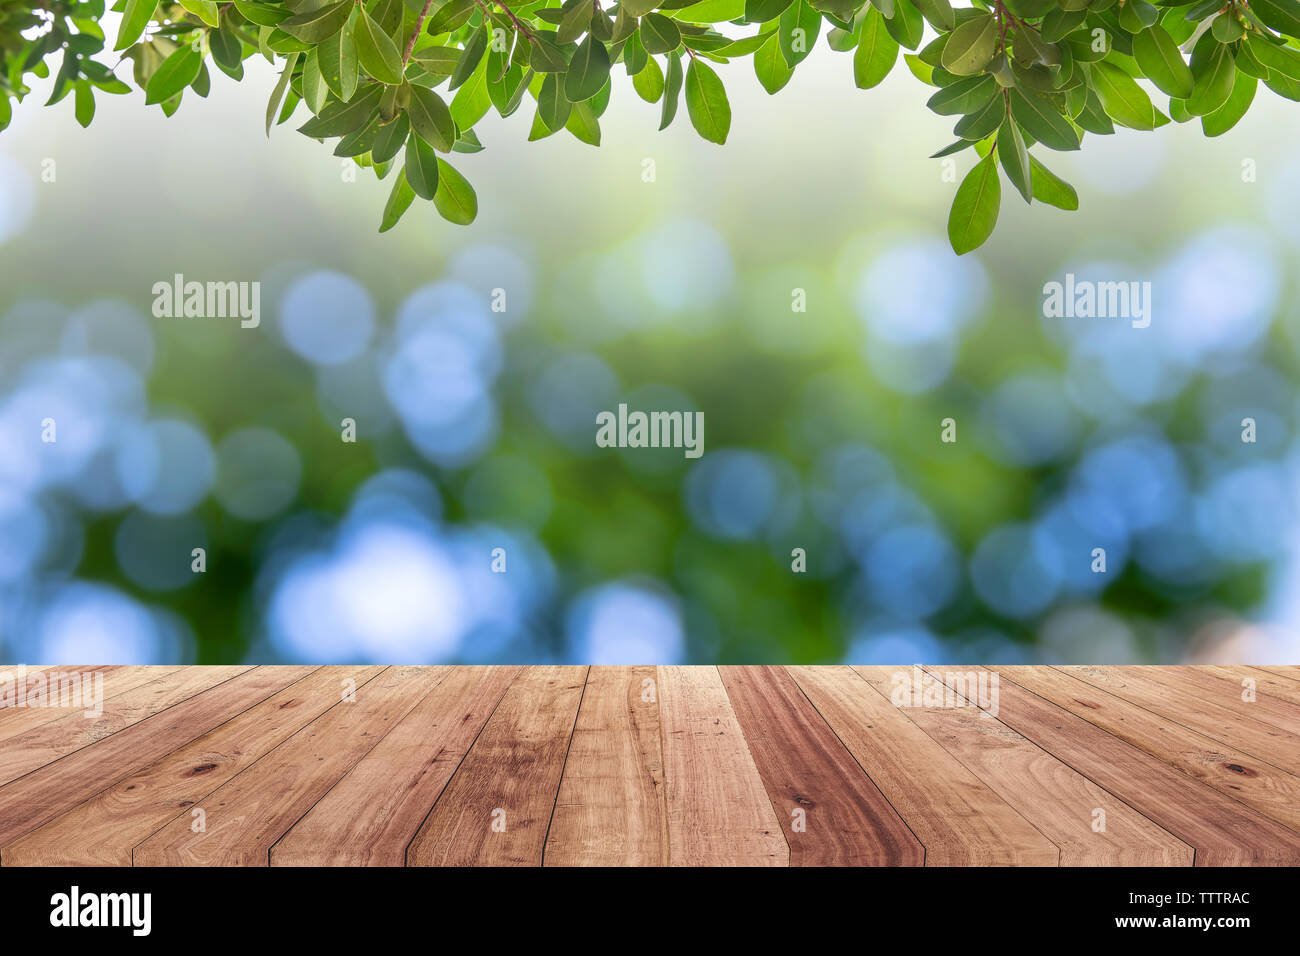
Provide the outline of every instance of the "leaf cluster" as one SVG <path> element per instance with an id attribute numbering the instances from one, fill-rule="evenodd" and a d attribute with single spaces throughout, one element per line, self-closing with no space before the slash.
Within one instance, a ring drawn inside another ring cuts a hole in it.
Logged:
<path id="1" fill-rule="evenodd" d="M 28 74 L 48 79 L 57 60 L 50 105 L 72 95 L 78 122 L 91 123 L 97 94 L 128 94 L 132 87 L 118 76 L 126 62 L 147 103 L 174 114 L 186 94 L 208 95 L 212 68 L 242 80 L 245 61 L 259 55 L 279 68 L 279 80 L 266 107 L 266 130 L 309 113 L 296 129 L 393 183 L 380 228 L 389 230 L 418 198 L 432 201 L 444 219 L 466 225 L 477 215 L 477 194 L 447 157 L 484 149 L 475 128 L 489 112 L 507 116 L 526 106 L 533 112 L 530 141 L 563 132 L 598 146 L 615 70 L 625 70 L 638 97 L 659 107 L 660 130 L 674 122 L 683 99 L 690 124 L 707 142 L 726 143 L 732 111 L 717 65 L 747 57 L 768 94 L 783 89 L 819 39 L 851 57 L 854 85 L 865 90 L 881 83 L 901 59 L 920 81 L 936 88 L 927 105 L 936 114 L 954 118 L 954 142 L 933 154 L 940 158 L 974 148 L 978 160 L 957 189 L 947 229 L 957 253 L 977 248 L 992 234 L 1000 210 L 1003 177 L 1025 201 L 1077 209 L 1077 193 L 1029 150 L 1076 151 L 1087 134 L 1110 135 L 1117 125 L 1142 130 L 1199 119 L 1206 136 L 1222 135 L 1245 115 L 1261 82 L 1279 95 L 1300 101 L 1300 0 L 975 0 L 957 9 L 947 0 L 406 0 L 116 0 L 121 26 L 111 45 L 101 29 L 106 0 L 47 0 L 39 5 L 0 0 L 0 130 L 10 122 L 13 103 L 29 93 Z"/>

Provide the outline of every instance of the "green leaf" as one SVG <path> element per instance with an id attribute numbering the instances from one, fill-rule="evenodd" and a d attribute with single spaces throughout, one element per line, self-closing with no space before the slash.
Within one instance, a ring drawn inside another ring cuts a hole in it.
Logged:
<path id="1" fill-rule="evenodd" d="M 582 142 L 594 146 L 600 146 L 600 129 L 598 119 L 593 109 L 594 100 L 574 104 L 565 125 L 566 129 Z"/>
<path id="2" fill-rule="evenodd" d="M 302 97 L 308 108 L 314 114 L 318 114 L 323 107 L 329 95 L 329 89 L 325 83 L 318 64 L 318 48 L 313 48 L 305 56 L 301 77 Z"/>
<path id="3" fill-rule="evenodd" d="M 895 15 L 885 21 L 887 30 L 900 46 L 915 51 L 920 44 L 924 30 L 924 21 L 918 9 L 908 0 L 895 0 Z"/>
<path id="4" fill-rule="evenodd" d="M 573 104 L 593 98 L 608 83 L 611 66 L 610 58 L 604 43 L 589 34 L 582 42 L 574 54 L 565 77 L 564 93 Z"/>
<path id="5" fill-rule="evenodd" d="M 821 28 L 822 16 L 804 0 L 796 0 L 781 16 L 778 31 L 779 46 L 786 63 L 792 68 L 804 60 L 811 52 Z"/>
<path id="6" fill-rule="evenodd" d="M 938 91 L 927 102 L 928 108 L 940 115 L 959 115 L 971 113 L 982 106 L 999 88 L 993 77 L 987 74 L 962 78 Z"/>
<path id="7" fill-rule="evenodd" d="M 1175 98 L 1184 99 L 1191 95 L 1194 83 L 1191 71 L 1174 41 L 1163 27 L 1156 25 L 1144 29 L 1133 38 L 1133 55 L 1142 71 L 1161 91 Z"/>
<path id="8" fill-rule="evenodd" d="M 417 196 L 430 201 L 434 198 L 438 188 L 439 175 L 438 158 L 432 147 L 413 133 L 409 138 L 406 145 L 405 164 L 406 179 Z"/>
<path id="9" fill-rule="evenodd" d="M 487 49 L 489 34 L 486 27 L 481 27 L 471 35 L 465 46 L 456 67 L 451 76 L 449 84 L 449 90 L 454 91 L 463 85 L 474 73 Z"/>
<path id="10" fill-rule="evenodd" d="M 1038 93 L 1016 89 L 1010 91 L 1012 113 L 1022 129 L 1043 145 L 1056 150 L 1075 150 L 1079 148 L 1078 134 L 1070 123 L 1056 108 L 1050 100 Z"/>
<path id="11" fill-rule="evenodd" d="M 995 53 L 999 38 L 998 21 L 990 14 L 982 12 L 977 15 L 958 24 L 951 34 L 943 50 L 941 61 L 943 68 L 956 75 L 974 75 L 985 68 Z"/>
<path id="12" fill-rule="evenodd" d="M 219 12 L 217 4 L 212 0 L 178 0 L 179 4 L 186 10 L 198 17 L 208 26 L 214 28 L 219 27 Z"/>
<path id="13" fill-rule="evenodd" d="M 1236 74 L 1235 62 L 1229 47 L 1219 44 L 1206 33 L 1193 51 L 1191 69 L 1194 79 L 1194 90 L 1186 100 L 1186 108 L 1192 115 L 1203 116 L 1216 110 L 1226 103 L 1232 91 Z"/>
<path id="14" fill-rule="evenodd" d="M 632 79 L 633 86 L 639 97 L 646 102 L 651 103 L 658 102 L 664 90 L 664 75 L 657 61 L 652 58 L 647 60 L 646 65 Z"/>
<path id="15" fill-rule="evenodd" d="M 458 129 L 462 134 L 473 127 L 489 110 L 492 105 L 486 77 L 486 58 L 480 64 L 473 76 L 458 90 L 449 107 L 453 119 Z"/>
<path id="16" fill-rule="evenodd" d="M 562 128 L 567 121 L 572 105 L 564 93 L 562 75 L 552 73 L 546 74 L 538 94 L 539 117 L 549 130 L 556 131 Z"/>
<path id="17" fill-rule="evenodd" d="M 777 38 L 773 38 L 756 52 L 753 60 L 756 75 L 760 83 L 769 95 L 779 92 L 789 81 L 793 75 L 794 70 L 788 63 Z"/>
<path id="18" fill-rule="evenodd" d="M 951 31 L 955 25 L 955 16 L 949 0 L 916 0 L 916 5 L 926 20 L 933 26 L 936 31 L 945 32 Z"/>
<path id="19" fill-rule="evenodd" d="M 327 86 L 339 99 L 346 102 L 351 99 L 357 88 L 359 80 L 358 59 L 352 30 L 346 26 L 337 33 L 319 44 L 316 49 L 318 67 Z"/>
<path id="20" fill-rule="evenodd" d="M 563 50 L 557 45 L 539 33 L 533 36 L 529 62 L 532 69 L 539 73 L 550 73 L 563 72 L 568 69 L 568 60 Z"/>
<path id="21" fill-rule="evenodd" d="M 476 194 L 469 182 L 456 170 L 444 160 L 438 158 L 438 187 L 433 199 L 435 206 L 444 219 L 459 225 L 467 225 L 473 222 L 477 215 L 478 207 Z"/>
<path id="22" fill-rule="evenodd" d="M 327 39 L 342 30 L 355 6 L 352 0 L 339 0 L 339 2 L 328 4 L 317 9 L 292 16 L 280 23 L 279 28 L 300 40 L 315 44 Z"/>
<path id="23" fill-rule="evenodd" d="M 95 103 L 93 89 L 88 81 L 84 79 L 78 79 L 75 84 L 74 115 L 78 124 L 84 128 L 88 127 L 92 121 L 95 113 Z M 8 102 L 7 97 L 0 93 L 4 98 L 4 103 Z"/>
<path id="24" fill-rule="evenodd" d="M 1105 111 L 1115 122 L 1127 127 L 1140 130 L 1151 130 L 1155 128 L 1155 109 L 1149 97 L 1129 74 L 1108 62 L 1103 61 L 1092 65 L 1093 85 Z"/>
<path id="25" fill-rule="evenodd" d="M 398 173 L 384 210 L 379 232 L 384 233 L 393 227 L 412 204 L 415 198 L 415 193 L 407 181 L 404 168 Z"/>
<path id="26" fill-rule="evenodd" d="M 998 130 L 1006 117 L 1006 100 L 1000 92 L 994 92 L 984 105 L 963 117 L 954 128 L 954 133 L 964 139 L 973 140 L 981 140 Z"/>
<path id="27" fill-rule="evenodd" d="M 284 8 L 250 0 L 234 0 L 235 7 L 241 15 L 251 23 L 261 26 L 275 26 L 290 15 L 290 11 Z"/>
<path id="28" fill-rule="evenodd" d="M 203 60 L 203 54 L 194 50 L 192 46 L 187 44 L 178 48 L 167 58 L 150 79 L 146 88 L 146 105 L 158 104 L 169 100 L 196 80 L 199 75 Z"/>
<path id="29" fill-rule="evenodd" d="M 1077 193 L 1071 185 L 1055 175 L 1035 158 L 1031 156 L 1030 163 L 1032 178 L 1032 194 L 1035 199 L 1064 210 L 1071 211 L 1077 210 L 1079 206 Z"/>
<path id="30" fill-rule="evenodd" d="M 745 0 L 744 9 L 744 19 L 751 23 L 766 23 L 779 18 L 791 4 L 793 0 Z"/>
<path id="31" fill-rule="evenodd" d="M 669 54 L 664 96 L 662 106 L 660 130 L 666 129 L 672 122 L 676 114 L 683 81 L 683 73 L 680 54 Z"/>
<path id="32" fill-rule="evenodd" d="M 678 25 L 667 17 L 657 13 L 652 13 L 645 16 L 641 21 L 639 33 L 643 47 L 649 54 L 665 54 L 677 49 L 681 42 L 681 35 Z"/>
<path id="33" fill-rule="evenodd" d="M 884 16 L 873 6 L 867 12 L 862 24 L 859 43 L 853 61 L 855 85 L 861 89 L 871 88 L 882 82 L 892 69 L 898 57 L 899 44 L 888 31 Z"/>
<path id="34" fill-rule="evenodd" d="M 358 10 L 353 26 L 353 35 L 359 64 L 369 75 L 383 83 L 393 85 L 400 83 L 403 79 L 401 55 L 393 41 L 363 8 Z"/>
<path id="35" fill-rule="evenodd" d="M 381 126 L 376 136 L 371 152 L 372 163 L 380 164 L 385 163 L 394 158 L 406 142 L 411 130 L 411 125 L 407 114 L 403 113 L 397 116 L 395 120 L 385 125 Z"/>
<path id="36" fill-rule="evenodd" d="M 124 50 L 132 45 L 141 37 L 157 8 L 157 0 L 127 0 L 114 50 L 119 51 Z"/>
<path id="37" fill-rule="evenodd" d="M 269 100 L 265 116 L 265 130 L 268 137 L 270 129 L 274 121 L 289 84 L 299 54 L 294 53 L 289 55 L 286 59 L 284 68 Z"/>
<path id="38" fill-rule="evenodd" d="M 1265 25 L 1292 38 L 1300 38 L 1300 4 L 1293 0 L 1251 0 L 1249 8 Z"/>
<path id="39" fill-rule="evenodd" d="M 1003 121 L 997 135 L 997 153 L 1003 169 L 1009 179 L 1028 204 L 1032 200 L 1031 171 L 1028 153 L 1022 136 L 1017 125 L 1011 117 L 1007 116 Z"/>
<path id="40" fill-rule="evenodd" d="M 438 45 L 434 45 L 413 51 L 411 60 L 421 69 L 436 76 L 448 77 L 453 74 L 462 54 L 462 49 Z"/>
<path id="41" fill-rule="evenodd" d="M 416 135 L 439 151 L 446 152 L 452 150 L 457 134 L 456 125 L 449 108 L 441 96 L 433 90 L 412 85 L 407 111 L 411 126 Z"/>
<path id="42" fill-rule="evenodd" d="M 1216 137 L 1227 132 L 1245 115 L 1254 99 L 1258 84 L 1257 78 L 1238 72 L 1231 94 L 1222 107 L 1202 117 L 1203 132 L 1208 137 Z"/>
<path id="43" fill-rule="evenodd" d="M 694 127 L 705 140 L 719 144 L 725 144 L 731 121 L 731 110 L 723 84 L 714 70 L 699 59 L 693 59 L 686 73 L 685 82 L 685 97 L 689 116 Z"/>
<path id="44" fill-rule="evenodd" d="M 381 85 L 371 84 L 346 103 L 329 103 L 319 115 L 309 120 L 299 128 L 299 132 L 309 137 L 322 139 L 349 134 L 364 126 L 376 112 L 384 90 Z"/>
<path id="45" fill-rule="evenodd" d="M 1289 47 L 1272 43 L 1252 32 L 1247 38 L 1246 42 L 1251 52 L 1259 62 L 1271 71 L 1280 73 L 1292 79 L 1300 80 L 1300 54 Z"/>
<path id="46" fill-rule="evenodd" d="M 964 178 L 957 191 L 950 213 L 947 230 L 952 248 L 959 256 L 980 247 L 991 235 L 997 222 L 1000 205 L 1000 186 L 994 154 L 990 152 Z"/>

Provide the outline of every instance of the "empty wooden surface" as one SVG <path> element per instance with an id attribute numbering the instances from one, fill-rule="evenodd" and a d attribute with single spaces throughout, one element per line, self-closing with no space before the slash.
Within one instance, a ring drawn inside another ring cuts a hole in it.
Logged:
<path id="1" fill-rule="evenodd" d="M 1300 864 L 1300 669 L 1285 666 L 1141 668 L 674 667 L 238 666 L 165 668 L 64 668 L 103 676 L 103 712 L 85 715 L 81 706 L 0 707 L 0 865 L 1151 865 Z"/>

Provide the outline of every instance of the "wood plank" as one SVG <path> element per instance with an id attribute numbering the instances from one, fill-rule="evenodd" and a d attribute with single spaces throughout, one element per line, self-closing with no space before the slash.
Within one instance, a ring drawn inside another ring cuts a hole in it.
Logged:
<path id="1" fill-rule="evenodd" d="M 271 848 L 270 865 L 403 866 L 407 847 L 520 669 L 516 666 L 453 667 L 410 712 Z"/>
<path id="2" fill-rule="evenodd" d="M 1300 778 L 1178 724 L 1060 671 L 1048 667 L 1008 666 L 996 670 L 1026 689 L 1199 780 L 1294 829 L 1300 829 Z"/>
<path id="3" fill-rule="evenodd" d="M 171 670 L 123 691 L 104 701 L 102 715 L 90 719 L 79 709 L 70 711 L 63 709 L 61 717 L 0 742 L 0 784 L 7 783 L 25 774 L 122 730 L 204 691 L 247 669 L 243 667 L 234 670 L 202 667 L 189 667 Z"/>
<path id="4" fill-rule="evenodd" d="M 783 667 L 728 666 L 718 668 L 744 737 L 790 847 L 790 865 L 924 865 L 924 848 Z M 797 827 L 795 811 L 800 813 Z"/>
<path id="5" fill-rule="evenodd" d="M 1160 680 L 1193 694 L 1199 694 L 1206 699 L 1243 715 L 1281 729 L 1293 735 L 1300 735 L 1300 706 L 1270 694 L 1256 682 L 1254 700 L 1243 700 L 1244 689 L 1239 679 L 1225 678 L 1215 673 L 1209 668 L 1181 666 L 1160 668 Z"/>
<path id="6" fill-rule="evenodd" d="M 547 833 L 586 678 L 587 667 L 554 665 L 525 668 L 511 685 L 406 851 L 407 865 L 541 865 Z"/>
<path id="7" fill-rule="evenodd" d="M 116 665 L 101 667 L 57 667 L 53 665 L 43 665 L 39 668 L 27 667 L 27 676 L 52 670 L 65 672 L 88 673 L 103 673 L 103 689 L 105 703 L 121 692 L 175 671 L 179 668 L 160 666 L 133 666 Z M 0 742 L 28 732 L 41 725 L 68 716 L 67 709 L 47 707 L 40 708 L 0 706 Z M 76 713 L 81 713 L 81 709 L 76 709 Z"/>
<path id="8" fill-rule="evenodd" d="M 1300 861 L 1300 834 L 1265 816 L 1007 679 L 1000 684 L 998 718 L 1195 849 L 1195 865 L 1292 865 Z"/>
<path id="9" fill-rule="evenodd" d="M 1247 666 L 1207 666 L 1205 670 L 1233 681 L 1238 688 L 1242 687 L 1242 680 L 1248 677 L 1256 682 L 1256 690 L 1300 706 L 1300 682 L 1283 677 L 1259 667 Z"/>
<path id="10" fill-rule="evenodd" d="M 356 688 L 354 699 L 340 702 L 200 801 L 195 808 L 205 813 L 205 830 L 194 833 L 190 810 L 135 847 L 132 860 L 136 866 L 267 866 L 271 846 L 296 822 L 419 701 L 443 672 L 442 668 L 390 667 Z"/>
<path id="11" fill-rule="evenodd" d="M 1300 666 L 1296 665 L 1253 665 L 1260 669 L 1264 670 L 1289 680 L 1300 682 Z"/>
<path id="12" fill-rule="evenodd" d="M 589 670 L 548 834 L 543 861 L 546 866 L 600 865 L 605 866 L 668 865 L 669 853 L 660 721 L 655 666 L 623 667 L 593 666 Z"/>
<path id="13" fill-rule="evenodd" d="M 311 672 L 312 666 L 266 666 L 253 668 L 207 668 L 233 674 L 228 680 L 88 747 L 84 748 L 0 787 L 0 848 L 34 829 L 239 714 Z"/>
<path id="14" fill-rule="evenodd" d="M 945 686 L 931 674 L 906 668 L 882 666 L 854 666 L 854 670 L 932 738 L 1060 848 L 1061 866 L 1191 866 L 1194 850 L 1080 774 L 979 707 L 971 700 L 971 693 L 946 695 L 953 705 L 926 706 L 914 693 L 931 694 Z M 990 682 L 988 692 L 995 697 L 1000 687 Z M 898 692 L 904 687 L 910 697 Z"/>
<path id="15" fill-rule="evenodd" d="M 1281 729 L 1254 719 L 1234 708 L 1207 699 L 1205 694 L 1185 690 L 1175 681 L 1147 668 L 1118 667 L 1068 666 L 1062 671 L 1196 731 L 1222 744 L 1226 744 L 1293 774 L 1300 774 L 1300 738 Z"/>
<path id="16" fill-rule="evenodd" d="M 658 667 L 658 686 L 664 757 L 670 864 L 676 866 L 768 866 L 789 864 L 789 848 L 716 667 L 690 666 Z"/>
<path id="17" fill-rule="evenodd" d="M 133 847 L 178 817 L 190 819 L 190 808 L 301 728 L 341 700 L 341 681 L 346 677 L 362 684 L 382 671 L 382 667 L 321 667 L 190 743 L 101 792 L 6 847 L 2 851 L 4 865 L 96 865 L 131 866 Z"/>
<path id="18" fill-rule="evenodd" d="M 825 719 L 926 848 L 925 865 L 1058 865 L 1059 848 L 988 786 L 896 708 L 891 702 L 848 667 L 791 667 L 790 672 Z"/>

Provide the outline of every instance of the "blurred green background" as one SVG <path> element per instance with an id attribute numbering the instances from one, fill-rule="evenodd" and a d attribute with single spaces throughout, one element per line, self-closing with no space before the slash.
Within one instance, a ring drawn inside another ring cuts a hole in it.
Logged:
<path id="1" fill-rule="evenodd" d="M 1221 140 L 1204 140 L 1198 127 L 1088 138 L 1081 153 L 1041 157 L 1079 189 L 1082 209 L 1072 214 L 1007 198 L 995 236 L 980 252 L 957 260 L 943 237 L 948 204 L 971 159 L 926 160 L 950 139 L 945 121 L 922 108 L 928 91 L 901 68 L 877 91 L 853 90 L 850 60 L 822 44 L 783 92 L 769 99 L 743 62 L 723 68 L 735 115 L 727 147 L 702 143 L 684 122 L 658 134 L 657 116 L 618 75 L 599 150 L 563 136 L 526 144 L 530 110 L 480 126 L 487 150 L 458 162 L 479 193 L 479 221 L 460 229 L 417 206 L 391 234 L 375 233 L 388 188 L 284 126 L 264 137 L 261 115 L 275 75 L 258 59 L 242 85 L 216 74 L 209 99 L 189 97 L 170 121 L 139 96 L 105 98 L 89 131 L 75 125 L 70 101 L 46 111 L 38 89 L 0 139 L 0 657 L 38 662 L 436 661 L 481 662 L 1297 662 L 1297 370 L 1300 143 L 1294 107 L 1264 91 L 1247 119 Z M 595 414 L 618 406 L 703 411 L 705 454 L 595 447 Z M 153 285 L 181 273 L 189 280 L 260 281 L 263 322 L 152 316 Z M 1043 318 L 1043 283 L 1078 278 L 1153 283 L 1153 320 Z M 358 442 L 340 440 L 342 418 L 356 419 Z M 940 442 L 942 419 L 956 419 L 957 442 Z M 1245 417 L 1256 420 L 1257 442 L 1240 441 Z M 43 419 L 57 422 L 57 442 L 41 442 Z M 191 570 L 193 548 L 206 549 L 206 572 Z M 1091 570 L 1096 547 L 1106 549 L 1106 573 Z"/>

